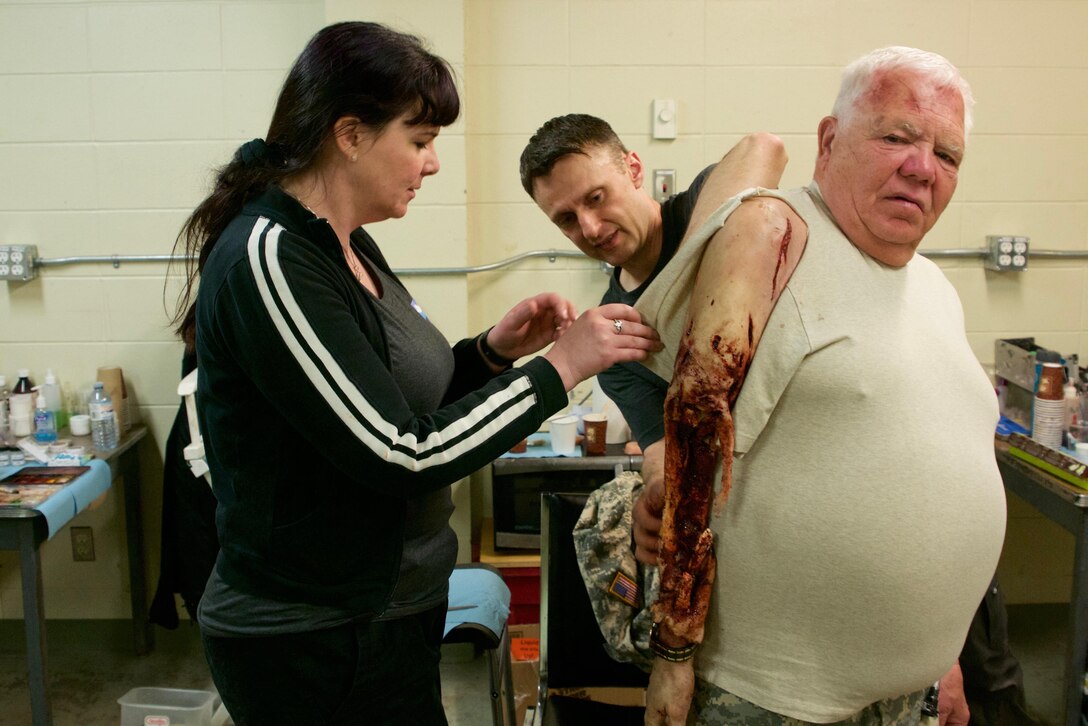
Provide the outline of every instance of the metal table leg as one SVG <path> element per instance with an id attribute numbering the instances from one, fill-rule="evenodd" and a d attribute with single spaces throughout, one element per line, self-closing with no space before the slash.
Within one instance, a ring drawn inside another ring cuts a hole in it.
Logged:
<path id="1" fill-rule="evenodd" d="M 27 667 L 33 726 L 52 726 L 51 706 L 48 695 L 48 681 L 46 667 L 46 654 L 45 619 L 40 554 L 34 531 L 33 520 L 29 519 L 19 523 L 19 547 L 28 663 Z"/>
<path id="2" fill-rule="evenodd" d="M 129 565 L 130 593 L 135 653 L 138 655 L 150 654 L 154 644 L 154 636 L 149 620 L 144 550 L 141 497 L 141 483 L 138 448 L 134 446 L 123 453 L 120 463 L 120 472 L 123 479 L 124 503 L 128 557 Z"/>
<path id="3" fill-rule="evenodd" d="M 1067 647 L 1065 709 L 1065 723 L 1069 726 L 1079 726 L 1081 719 L 1083 680 L 1088 652 L 1088 517 L 1082 517 L 1079 531 L 1076 535 L 1073 581 L 1069 614 L 1068 630 L 1070 637 Z"/>

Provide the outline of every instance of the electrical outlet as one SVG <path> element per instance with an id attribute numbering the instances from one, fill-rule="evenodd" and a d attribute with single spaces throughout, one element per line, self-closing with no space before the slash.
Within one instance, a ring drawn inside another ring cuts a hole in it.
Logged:
<path id="1" fill-rule="evenodd" d="M 999 235 L 987 235 L 988 256 L 985 266 L 988 269 L 996 271 L 1025 271 L 1028 262 L 1029 238 L 1025 236 Z"/>
<path id="2" fill-rule="evenodd" d="M 37 276 L 37 267 L 35 263 L 38 256 L 36 245 L 0 245 L 0 280 L 15 281 L 27 281 L 33 279 Z"/>
<path id="3" fill-rule="evenodd" d="M 91 527 L 73 527 L 70 528 L 71 532 L 72 546 L 72 555 L 74 561 L 95 561 L 95 556 L 93 536 L 93 531 Z"/>
<path id="4" fill-rule="evenodd" d="M 655 169 L 653 172 L 653 198 L 660 203 L 662 203 L 675 194 L 675 183 L 676 173 L 675 169 Z"/>

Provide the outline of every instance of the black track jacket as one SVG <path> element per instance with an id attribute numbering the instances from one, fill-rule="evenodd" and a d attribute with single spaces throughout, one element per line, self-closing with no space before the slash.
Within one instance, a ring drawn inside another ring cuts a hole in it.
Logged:
<path id="1" fill-rule="evenodd" d="M 451 484 L 485 465 L 537 429 L 544 419 L 566 405 L 566 394 L 556 370 L 542 357 L 493 377 L 469 338 L 455 345 L 455 376 L 441 408 L 430 415 L 414 416 L 389 372 L 389 358 L 383 329 L 367 294 L 351 275 L 332 228 L 278 188 L 272 188 L 244 208 L 219 239 L 202 270 L 197 302 L 198 400 L 201 426 L 218 506 L 216 520 L 221 549 L 216 565 L 222 578 L 243 591 L 281 600 L 338 606 L 376 614 L 385 608 L 397 575 L 402 545 L 406 499 Z M 369 258 L 392 275 L 372 238 L 360 228 L 351 239 Z"/>

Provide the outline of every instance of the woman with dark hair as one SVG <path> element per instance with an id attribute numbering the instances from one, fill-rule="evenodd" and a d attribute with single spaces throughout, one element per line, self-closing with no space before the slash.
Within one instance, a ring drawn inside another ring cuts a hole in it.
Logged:
<path id="1" fill-rule="evenodd" d="M 434 138 L 460 114 L 452 70 L 413 38 L 372 23 L 352 22 L 330 26 L 315 34 L 288 74 L 265 139 L 246 142 L 220 172 L 214 190 L 189 218 L 178 238 L 198 260 L 179 305 L 178 331 L 197 356 L 199 417 L 217 505 L 216 522 L 221 548 L 199 608 L 198 620 L 216 687 L 236 724 L 444 724 L 438 665 L 449 577 L 457 555 L 449 486 L 502 454 L 565 405 L 572 386 L 618 361 L 640 360 L 660 343 L 628 305 L 605 305 L 576 318 L 572 304 L 552 293 L 522 301 L 486 332 L 450 347 L 394 274 L 363 225 L 403 215 L 425 178 L 439 171 Z M 515 369 L 511 363 L 550 344 L 550 350 Z"/>

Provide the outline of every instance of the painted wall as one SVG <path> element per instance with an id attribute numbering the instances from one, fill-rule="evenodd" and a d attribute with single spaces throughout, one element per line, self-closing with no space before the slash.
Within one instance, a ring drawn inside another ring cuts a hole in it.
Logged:
<path id="1" fill-rule="evenodd" d="M 438 141 L 443 172 L 428 181 L 407 218 L 371 229 L 396 268 L 476 265 L 547 248 L 574 249 L 534 207 L 517 181 L 517 157 L 531 133 L 552 115 L 580 110 L 606 117 L 650 168 L 676 168 L 680 187 L 748 131 L 764 129 L 782 134 L 792 157 L 785 184 L 807 182 L 815 156 L 815 126 L 830 107 L 842 65 L 870 48 L 891 44 L 915 45 L 940 52 L 960 66 L 976 90 L 976 121 L 956 198 L 922 248 L 979 248 L 988 234 L 1028 234 L 1034 249 L 1088 250 L 1088 46 L 1083 43 L 1088 4 L 1083 0 L 918 0 L 908 11 L 862 0 L 301 0 L 152 0 L 0 2 L 0 244 L 37 244 L 40 256 L 167 254 L 183 219 L 206 191 L 213 171 L 244 140 L 263 135 L 283 73 L 311 34 L 329 21 L 372 18 L 421 35 L 454 65 L 462 80 L 465 113 Z M 123 367 L 151 441 L 143 450 L 150 583 L 157 582 L 161 453 L 175 409 L 180 352 L 168 325 L 180 278 L 164 264 L 95 264 L 49 267 L 32 283 L 0 283 L 0 374 L 29 367 L 39 382 L 51 366 L 71 391 L 89 384 L 98 365 Z M 1023 275 L 993 274 L 971 259 L 940 263 L 963 299 L 972 346 L 984 366 L 992 363 L 994 338 L 1029 335 L 1064 352 L 1088 355 L 1088 263 L 1034 259 Z M 407 280 L 417 297 L 451 340 L 482 330 L 519 299 L 541 289 L 559 289 L 585 309 L 604 290 L 605 276 L 588 260 L 530 260 L 495 273 Z M 102 507 L 77 521 L 94 529 L 98 559 L 73 564 L 67 530 L 45 545 L 46 614 L 54 618 L 117 618 L 129 615 L 121 508 L 116 490 Z M 1067 597 L 1071 557 L 1066 534 L 1014 500 L 1001 576 L 1013 601 L 1057 601 Z M 488 512 L 486 477 L 458 489 L 458 527 L 465 557 L 471 520 Z M 0 552 L 0 618 L 22 615 L 17 559 Z M 655 97 L 676 99 L 680 136 L 671 142 L 650 139 L 650 104 Z"/>

